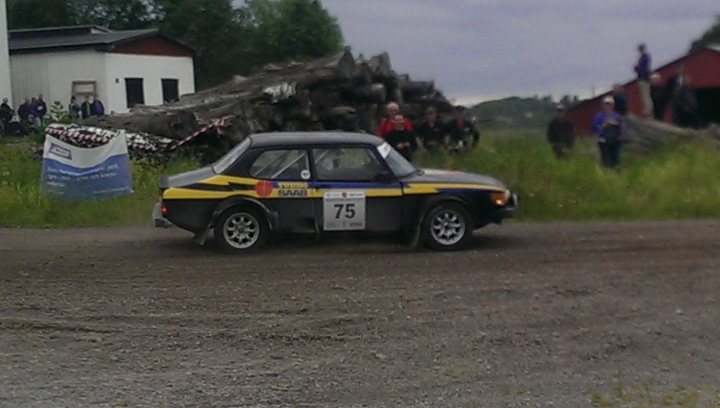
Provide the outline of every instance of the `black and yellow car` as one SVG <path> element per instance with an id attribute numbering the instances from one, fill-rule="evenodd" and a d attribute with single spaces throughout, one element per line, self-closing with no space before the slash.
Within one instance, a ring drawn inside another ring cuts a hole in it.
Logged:
<path id="1" fill-rule="evenodd" d="M 491 177 L 454 171 L 419 169 L 406 160 L 382 139 L 367 134 L 298 132 L 258 134 L 250 136 L 213 165 L 177 175 L 163 176 L 160 180 L 162 198 L 155 210 L 156 225 L 168 222 L 193 233 L 203 243 L 211 231 L 220 248 L 230 252 L 242 252 L 258 248 L 275 232 L 328 234 L 351 231 L 384 232 L 402 232 L 420 238 L 428 247 L 438 250 L 456 250 L 466 244 L 473 230 L 491 223 L 499 223 L 516 212 L 517 198 L 501 182 Z"/>

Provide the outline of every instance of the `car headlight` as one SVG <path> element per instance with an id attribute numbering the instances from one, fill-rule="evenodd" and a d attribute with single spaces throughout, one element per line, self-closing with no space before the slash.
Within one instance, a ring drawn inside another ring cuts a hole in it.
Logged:
<path id="1" fill-rule="evenodd" d="M 504 206 L 507 204 L 510 198 L 510 190 L 506 190 L 502 192 L 491 192 L 490 195 L 491 200 L 493 204 L 499 207 Z"/>

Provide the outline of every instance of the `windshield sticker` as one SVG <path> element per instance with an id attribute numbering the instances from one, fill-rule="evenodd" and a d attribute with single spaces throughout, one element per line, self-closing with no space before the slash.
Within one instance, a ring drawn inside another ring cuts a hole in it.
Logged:
<path id="1" fill-rule="evenodd" d="M 383 143 L 383 144 L 377 147 L 378 151 L 384 159 L 388 156 L 391 150 L 391 146 L 387 143 Z"/>
<path id="2" fill-rule="evenodd" d="M 304 180 L 308 180 L 311 178 L 311 174 L 309 170 L 305 169 L 306 170 L 302 170 L 301 174 L 301 178 Z"/>

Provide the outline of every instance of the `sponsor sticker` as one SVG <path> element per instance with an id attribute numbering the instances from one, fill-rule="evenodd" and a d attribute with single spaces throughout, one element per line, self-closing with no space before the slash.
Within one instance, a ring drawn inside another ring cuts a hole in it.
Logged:
<path id="1" fill-rule="evenodd" d="M 271 195 L 273 191 L 273 186 L 271 182 L 263 180 L 258 182 L 255 187 L 255 190 L 258 195 L 262 197 L 266 197 Z"/>

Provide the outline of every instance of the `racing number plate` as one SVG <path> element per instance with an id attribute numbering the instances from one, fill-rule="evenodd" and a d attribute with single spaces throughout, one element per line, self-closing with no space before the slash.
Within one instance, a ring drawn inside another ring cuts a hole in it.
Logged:
<path id="1" fill-rule="evenodd" d="M 364 230 L 366 223 L 366 193 L 361 191 L 334 191 L 332 192 L 325 192 L 323 200 L 323 215 L 324 220 L 323 229 L 329 231 Z"/>

